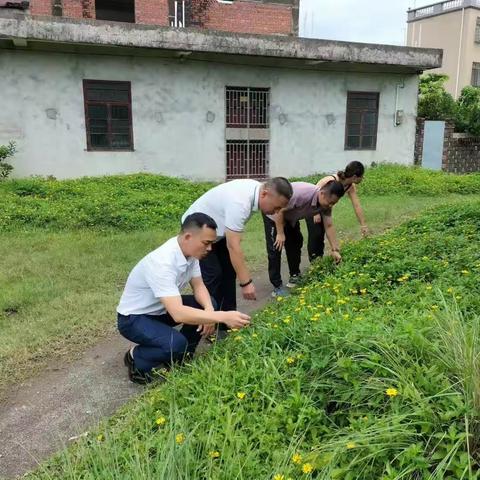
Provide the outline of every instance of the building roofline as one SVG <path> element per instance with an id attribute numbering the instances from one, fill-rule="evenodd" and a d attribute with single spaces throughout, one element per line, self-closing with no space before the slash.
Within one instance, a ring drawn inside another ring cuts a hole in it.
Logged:
<path id="1" fill-rule="evenodd" d="M 82 19 L 31 16 L 15 12 L 0 12 L 0 48 L 40 49 L 49 47 L 50 51 L 56 47 L 58 51 L 67 50 L 110 49 L 127 49 L 142 56 L 146 51 L 165 52 L 182 57 L 198 56 L 202 58 L 207 56 L 213 61 L 216 56 L 227 57 L 234 57 L 237 64 L 241 58 L 255 57 L 257 64 L 261 64 L 264 58 L 267 65 L 291 61 L 312 67 L 330 63 L 339 64 L 361 64 L 375 66 L 386 66 L 414 71 L 420 71 L 441 67 L 443 50 L 410 47 L 301 38 L 286 36 L 271 36 L 248 34 L 240 34 L 206 30 L 184 29 Z"/>
<path id="2" fill-rule="evenodd" d="M 409 9 L 407 12 L 408 16 L 407 23 L 412 23 L 437 16 L 444 15 L 470 8 L 480 10 L 480 0 L 446 0 L 430 4 L 414 9 Z"/>

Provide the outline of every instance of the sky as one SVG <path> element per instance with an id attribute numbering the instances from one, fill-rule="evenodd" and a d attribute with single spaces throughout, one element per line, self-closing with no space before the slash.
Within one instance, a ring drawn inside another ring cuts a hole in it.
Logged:
<path id="1" fill-rule="evenodd" d="M 416 8 L 434 3 L 436 0 L 300 0 L 300 16 L 299 20 L 300 36 L 306 37 L 372 43 L 379 43 L 401 45 L 405 44 L 407 12 L 408 8 Z"/>

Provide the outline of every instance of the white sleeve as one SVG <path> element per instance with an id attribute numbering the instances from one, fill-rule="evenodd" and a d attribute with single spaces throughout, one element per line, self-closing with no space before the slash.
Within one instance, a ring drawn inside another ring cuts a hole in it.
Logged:
<path id="1" fill-rule="evenodd" d="M 192 278 L 202 277 L 201 272 L 200 265 L 198 260 L 197 259 L 193 265 L 192 272 Z"/>
<path id="2" fill-rule="evenodd" d="M 251 210 L 247 206 L 242 203 L 238 202 L 228 202 L 225 213 L 225 228 L 235 232 L 243 232 L 245 225 L 251 214 Z"/>
<path id="3" fill-rule="evenodd" d="M 181 294 L 176 283 L 177 274 L 172 267 L 164 264 L 147 264 L 145 267 L 145 280 L 153 292 L 156 298 L 181 296 Z"/>

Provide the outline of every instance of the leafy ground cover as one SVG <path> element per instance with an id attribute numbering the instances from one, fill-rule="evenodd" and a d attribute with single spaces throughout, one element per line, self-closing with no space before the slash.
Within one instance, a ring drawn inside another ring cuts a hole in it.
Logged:
<path id="1" fill-rule="evenodd" d="M 26 231 L 39 230 L 60 231 L 86 229 L 101 231 L 133 231 L 157 229 L 175 231 L 178 227 L 180 216 L 193 201 L 213 185 L 208 183 L 194 183 L 179 179 L 149 174 L 137 174 L 123 176 L 95 177 L 61 181 L 38 178 L 11 180 L 0 182 L 0 197 L 2 204 L 0 211 L 0 231 Z M 432 196 L 436 197 L 451 194 L 467 195 L 480 194 L 480 174 L 456 175 L 396 165 L 382 165 L 367 169 L 365 180 L 360 187 L 360 194 L 372 196 L 397 195 Z M 303 178 L 315 182 L 319 175 Z"/>
<path id="2" fill-rule="evenodd" d="M 102 337 L 113 332 L 115 327 L 114 311 L 129 271 L 139 259 L 176 233 L 176 225 L 170 228 L 160 225 L 154 229 L 129 231 L 87 229 L 58 231 L 38 228 L 30 231 L 12 231 L 0 233 L 0 378 L 0 396 L 7 386 L 37 374 L 53 358 L 60 362 L 73 357 L 95 343 Z M 387 195 L 383 196 L 363 195 L 362 202 L 368 223 L 373 233 L 379 233 L 388 228 L 416 215 L 428 207 L 446 203 L 461 205 L 465 200 L 466 196 L 450 194 L 441 196 Z M 263 225 L 260 215 L 254 215 L 247 226 L 244 247 L 249 265 L 254 269 L 256 279 L 266 262 Z M 343 199 L 335 209 L 335 222 L 341 239 L 347 240 L 359 237 L 359 226 L 348 199 Z"/>
<path id="3" fill-rule="evenodd" d="M 29 477 L 39 479 L 111 479 L 115 478 L 244 479 L 442 479 L 479 478 L 480 428 L 479 316 L 480 296 L 478 277 L 480 270 L 480 202 L 475 202 L 435 209 L 376 238 L 354 242 L 345 247 L 345 262 L 336 269 L 327 259 L 316 263 L 295 296 L 279 300 L 254 316 L 253 327 L 233 334 L 203 357 L 171 373 L 167 383 L 151 390 L 100 427 L 99 431 L 71 447 Z"/>

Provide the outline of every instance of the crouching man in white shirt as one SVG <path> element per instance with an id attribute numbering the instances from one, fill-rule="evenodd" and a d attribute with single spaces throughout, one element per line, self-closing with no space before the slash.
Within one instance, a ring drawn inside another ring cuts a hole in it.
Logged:
<path id="1" fill-rule="evenodd" d="M 237 311 L 216 311 L 209 293 L 202 280 L 199 261 L 207 256 L 217 238 L 217 225 L 211 217 L 202 213 L 194 213 L 184 219 L 180 233 L 146 256 L 134 267 L 129 276 L 124 291 L 117 308 L 119 332 L 127 339 L 137 344 L 125 354 L 124 360 L 129 372 L 129 377 L 132 382 L 144 384 L 153 380 L 152 369 L 168 367 L 174 362 L 181 362 L 185 357 L 193 354 L 202 336 L 213 335 L 217 324 L 222 323 L 229 328 L 242 328 L 250 324 L 250 316 Z M 193 288 L 193 295 L 180 295 L 188 283 Z M 180 331 L 172 328 L 179 324 L 183 324 Z"/>

